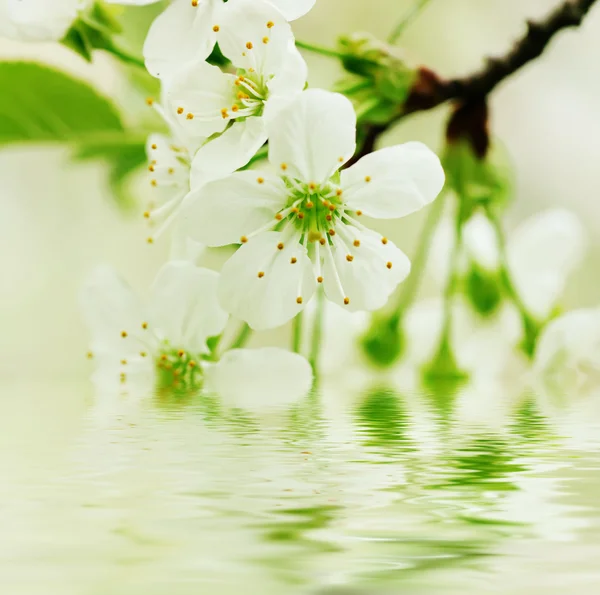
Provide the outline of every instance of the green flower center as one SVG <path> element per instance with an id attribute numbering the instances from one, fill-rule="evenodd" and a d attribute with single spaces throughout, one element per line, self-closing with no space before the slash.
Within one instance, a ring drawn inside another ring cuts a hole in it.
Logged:
<path id="1" fill-rule="evenodd" d="M 181 349 L 175 349 L 165 345 L 155 360 L 157 372 L 157 387 L 160 391 L 165 389 L 182 391 L 186 392 L 199 390 L 202 386 L 202 371 L 199 363 L 199 359 Z"/>
<path id="2" fill-rule="evenodd" d="M 233 101 L 231 107 L 224 107 L 221 111 L 223 118 L 228 118 L 237 119 L 252 116 L 261 116 L 264 109 L 264 104 L 268 97 L 269 92 L 264 77 L 254 72 L 240 70 L 234 83 L 233 94 Z"/>

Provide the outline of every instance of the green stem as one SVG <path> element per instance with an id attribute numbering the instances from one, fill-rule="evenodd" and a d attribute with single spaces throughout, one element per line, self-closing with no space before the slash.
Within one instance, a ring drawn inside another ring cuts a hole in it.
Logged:
<path id="1" fill-rule="evenodd" d="M 443 194 L 434 202 L 429 211 L 419 238 L 417 247 L 412 262 L 411 269 L 411 273 L 404 283 L 400 292 L 396 306 L 390 319 L 390 323 L 396 325 L 400 322 L 402 315 L 414 300 L 423 277 L 433 234 L 438 224 L 444 209 L 446 194 Z"/>
<path id="2" fill-rule="evenodd" d="M 459 272 L 458 268 L 460 253 L 462 246 L 462 220 L 459 209 L 456 216 L 455 236 L 455 240 L 450 259 L 450 273 L 444 293 L 444 301 L 443 328 L 440 342 L 442 346 L 450 344 L 450 340 L 452 325 L 452 300 L 456 291 L 456 287 L 459 277 Z"/>
<path id="3" fill-rule="evenodd" d="M 144 60 L 136 56 L 131 55 L 122 49 L 112 44 L 111 46 L 103 48 L 104 49 L 126 64 L 132 65 L 141 68 L 146 69 Z"/>
<path id="4" fill-rule="evenodd" d="M 319 359 L 322 343 L 325 299 L 324 290 L 319 290 L 317 294 L 317 304 L 311 340 L 311 347 L 309 360 L 312 366 L 315 379 L 318 377 L 319 365 Z"/>
<path id="5" fill-rule="evenodd" d="M 247 342 L 251 336 L 253 332 L 247 323 L 243 323 L 236 337 L 233 341 L 228 350 L 237 349 L 243 347 Z"/>
<path id="6" fill-rule="evenodd" d="M 303 311 L 297 314 L 293 321 L 292 347 L 292 351 L 295 353 L 300 353 L 301 349 L 302 332 L 303 320 Z"/>
<path id="7" fill-rule="evenodd" d="M 504 286 L 510 298 L 520 314 L 523 326 L 525 337 L 522 347 L 525 352 L 529 357 L 533 356 L 538 336 L 541 329 L 541 324 L 529 311 L 518 292 L 513 282 L 507 256 L 506 241 L 500 220 L 491 209 L 486 209 L 487 215 L 495 230 L 500 254 L 500 275 Z"/>
<path id="8" fill-rule="evenodd" d="M 343 59 L 347 57 L 344 53 L 322 46 L 305 42 L 296 39 L 296 46 L 299 48 L 304 49 L 311 52 L 330 57 L 338 59 Z"/>
<path id="9" fill-rule="evenodd" d="M 431 0 L 416 0 L 414 4 L 408 12 L 392 32 L 388 38 L 389 43 L 393 44 L 396 43 L 404 31 L 420 13 Z"/>

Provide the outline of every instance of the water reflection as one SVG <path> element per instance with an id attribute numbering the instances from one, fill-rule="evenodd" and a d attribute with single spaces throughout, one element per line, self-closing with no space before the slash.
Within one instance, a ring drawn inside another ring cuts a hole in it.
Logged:
<path id="1" fill-rule="evenodd" d="M 288 407 L 257 413 L 228 407 L 214 397 L 196 395 L 177 400 L 164 395 L 113 417 L 97 416 L 92 409 L 70 425 L 70 438 L 57 453 L 44 452 L 53 435 L 31 435 L 27 455 L 16 451 L 17 439 L 31 419 L 21 414 L 2 434 L 5 447 L 0 467 L 6 480 L 0 488 L 0 519 L 5 530 L 0 541 L 0 584 L 4 591 L 17 594 L 188 594 L 202 588 L 211 593 L 349 593 L 480 593 L 484 584 L 503 585 L 499 592 L 535 592 L 536 581 L 544 584 L 544 593 L 563 593 L 565 584 L 579 584 L 578 593 L 595 593 L 600 584 L 596 561 L 600 548 L 599 466 L 600 418 L 597 404 L 585 403 L 586 418 L 539 395 L 441 386 L 417 393 L 378 385 L 358 393 L 324 390 Z M 30 391 L 29 408 L 48 396 L 42 391 Z M 60 408 L 45 423 L 61 428 Z"/>

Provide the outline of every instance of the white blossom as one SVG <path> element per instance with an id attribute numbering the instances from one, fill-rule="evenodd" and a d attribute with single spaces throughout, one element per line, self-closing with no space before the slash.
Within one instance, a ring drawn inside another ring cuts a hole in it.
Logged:
<path id="1" fill-rule="evenodd" d="M 229 318 L 217 301 L 218 273 L 197 267 L 189 262 L 173 261 L 164 266 L 158 274 L 147 301 L 141 300 L 111 267 L 101 266 L 93 272 L 82 293 L 82 310 L 92 337 L 89 354 L 96 366 L 94 380 L 100 396 L 111 404 L 115 403 L 114 395 L 122 391 L 132 396 L 143 397 L 152 394 L 153 390 L 203 390 L 216 393 L 229 402 L 242 405 L 254 400 L 267 405 L 284 404 L 301 396 L 309 390 L 312 382 L 312 372 L 307 361 L 300 356 L 275 348 L 253 349 L 238 349 L 228 352 L 218 361 L 214 362 L 207 344 L 208 338 L 220 336 Z"/>
<path id="2" fill-rule="evenodd" d="M 444 174 L 437 157 L 421 143 L 409 143 L 380 150 L 368 155 L 346 170 L 337 172 L 354 154 L 356 119 L 351 103 L 341 95 L 320 90 L 308 90 L 294 99 L 269 122 L 269 160 L 276 172 L 244 171 L 210 183 L 189 195 L 185 214 L 187 227 L 192 237 L 210 246 L 221 246 L 239 242 L 243 245 L 223 267 L 219 290 L 222 305 L 230 312 L 256 329 L 276 327 L 288 321 L 303 309 L 315 292 L 318 285 L 322 284 L 328 299 L 351 311 L 378 309 L 384 305 L 392 291 L 409 274 L 410 264 L 407 257 L 390 241 L 359 222 L 362 214 L 377 218 L 397 218 L 417 211 L 435 198 L 443 186 Z"/>
<path id="3" fill-rule="evenodd" d="M 239 27 L 245 28 L 248 23 L 244 21 L 228 20 L 225 26 L 221 19 L 224 10 L 234 8 L 243 3 L 244 11 L 251 20 L 252 8 L 262 12 L 268 11 L 273 15 L 270 20 L 278 26 L 283 25 L 282 21 L 295 19 L 307 13 L 317 0 L 231 0 L 225 4 L 220 0 L 175 0 L 152 24 L 144 46 L 144 55 L 149 72 L 154 76 L 162 78 L 168 77 L 188 62 L 205 60 L 211 52 L 223 27 L 230 27 L 232 32 Z"/>
<path id="4" fill-rule="evenodd" d="M 535 355 L 534 368 L 536 382 L 543 392 L 563 398 L 569 397 L 574 398 L 579 395 L 594 394 L 600 397 L 600 308 L 590 308 L 571 311 L 552 321 L 544 330 L 540 338 Z"/>
<path id="5" fill-rule="evenodd" d="M 63 38 L 80 14 L 93 4 L 93 0 L 0 0 L 0 36 L 4 36 L 25 41 L 58 41 Z M 104 0 L 110 4 L 135 5 L 146 5 L 154 3 L 160 0 Z"/>
<path id="6" fill-rule="evenodd" d="M 290 26 L 268 3 L 243 0 L 227 3 L 221 13 L 218 39 L 221 50 L 237 70 L 236 74 L 227 73 L 203 61 L 192 62 L 181 68 L 166 86 L 166 113 L 179 127 L 185 136 L 194 139 L 211 139 L 197 151 L 192 166 L 194 179 L 203 184 L 208 179 L 230 174 L 244 165 L 252 158 L 267 139 L 267 124 L 290 98 L 303 91 L 307 76 L 307 66 L 295 46 Z"/>
<path id="7" fill-rule="evenodd" d="M 7 37 L 29 41 L 56 41 L 61 39 L 66 33 L 78 16 L 81 10 L 85 9 L 89 4 L 90 0 L 0 0 L 0 34 Z"/>

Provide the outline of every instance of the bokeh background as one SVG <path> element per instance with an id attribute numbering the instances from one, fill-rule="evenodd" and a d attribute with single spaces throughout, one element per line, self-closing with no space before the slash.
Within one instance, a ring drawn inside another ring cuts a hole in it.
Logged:
<path id="1" fill-rule="evenodd" d="M 66 148 L 53 146 L 12 146 L 0 150 L 0 271 L 0 375 L 4 382 L 35 378 L 46 383 L 85 378 L 89 370 L 85 355 L 87 337 L 77 309 L 77 292 L 89 268 L 100 262 L 112 262 L 137 288 L 146 288 L 170 252 L 166 240 L 149 247 L 139 211 L 122 212 L 111 199 L 103 163 L 73 163 Z M 600 305 L 600 281 L 596 270 L 600 248 L 600 78 L 597 74 L 600 51 L 600 9 L 593 9 L 582 27 L 558 34 L 544 55 L 504 83 L 491 98 L 492 132 L 504 145 L 514 168 L 516 194 L 506 217 L 509 229 L 531 213 L 556 205 L 574 210 L 583 220 L 593 241 L 586 264 L 573 276 L 567 292 L 568 306 Z M 525 20 L 542 16 L 556 5 L 555 0 L 433 0 L 405 32 L 400 42 L 409 61 L 431 67 L 444 76 L 465 74 L 481 66 L 486 55 L 501 54 L 523 33 Z M 365 30 L 384 39 L 392 26 L 412 5 L 412 0 L 319 0 L 314 10 L 294 25 L 298 39 L 333 46 L 337 35 Z M 92 66 L 58 44 L 31 45 L 0 40 L 0 59 L 26 58 L 51 63 L 91 82 L 104 94 L 118 97 L 132 115 L 146 108 L 140 98 L 129 96 L 127 80 L 119 64 L 100 53 Z M 438 151 L 441 147 L 447 107 L 406 119 L 382 139 L 383 144 L 415 139 L 422 140 Z M 423 212 L 399 222 L 387 223 L 382 229 L 410 254 L 424 216 Z M 311 84 L 330 88 L 340 75 L 338 64 L 327 58 L 308 53 Z M 127 19 L 131 26 L 147 9 L 129 9 Z M 142 198 L 145 187 L 141 180 L 134 190 Z"/>

